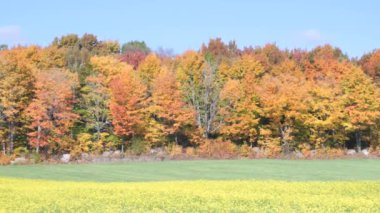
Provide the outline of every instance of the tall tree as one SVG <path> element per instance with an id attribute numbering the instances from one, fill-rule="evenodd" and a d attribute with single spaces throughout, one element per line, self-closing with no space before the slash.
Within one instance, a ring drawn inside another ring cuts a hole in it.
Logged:
<path id="1" fill-rule="evenodd" d="M 219 103 L 219 95 L 221 88 L 220 75 L 218 65 L 211 61 L 206 60 L 202 54 L 190 51 L 185 54 L 179 60 L 179 64 L 177 70 L 178 78 L 186 101 L 195 109 L 197 125 L 204 133 L 204 137 L 208 138 L 209 137 L 216 132 L 220 125 L 217 124 L 217 118 Z"/>
<path id="2" fill-rule="evenodd" d="M 73 92 L 73 88 L 78 86 L 77 76 L 66 70 L 58 69 L 40 70 L 36 75 L 35 96 L 29 105 L 26 111 L 26 115 L 32 120 L 29 126 L 30 131 L 29 135 L 29 144 L 39 150 L 39 148 L 48 145 L 52 151 L 61 151 L 70 149 L 67 139 L 74 122 L 78 117 L 73 111 L 73 105 L 74 99 Z"/>
<path id="3" fill-rule="evenodd" d="M 133 52 L 143 52 L 141 53 L 149 54 L 151 51 L 149 47 L 148 47 L 144 41 L 131 41 L 122 45 L 122 53 Z"/>
<path id="4" fill-rule="evenodd" d="M 139 67 L 140 63 L 146 58 L 151 51 L 144 41 L 130 41 L 130 42 L 123 44 L 121 51 L 122 53 L 120 57 L 120 60 L 129 64 L 132 65 L 135 70 Z"/>
<path id="5" fill-rule="evenodd" d="M 150 102 L 151 102 L 149 110 L 150 114 L 150 119 L 154 119 L 156 121 L 152 123 L 157 125 L 148 126 L 153 129 L 150 132 L 155 133 L 162 132 L 159 135 L 155 134 L 165 141 L 161 141 L 157 140 L 153 137 L 153 142 L 160 143 L 173 139 L 177 143 L 181 142 L 178 139 L 181 134 L 184 135 L 181 131 L 187 126 L 191 126 L 194 121 L 194 114 L 192 110 L 188 107 L 182 99 L 182 95 L 175 77 L 174 73 L 164 69 L 153 82 L 153 89 L 152 96 Z M 151 138 L 149 134 L 147 139 Z"/>
<path id="6" fill-rule="evenodd" d="M 149 54 L 141 63 L 138 68 L 138 73 L 142 80 L 147 86 L 149 90 L 151 90 L 151 86 L 153 79 L 155 79 L 161 71 L 161 62 L 157 55 L 153 54 Z"/>
<path id="7" fill-rule="evenodd" d="M 107 129 L 110 125 L 110 118 L 109 105 L 110 93 L 107 84 L 106 78 L 101 74 L 96 75 L 87 77 L 86 81 L 86 85 L 81 89 L 82 97 L 80 105 L 82 109 L 81 114 L 86 126 L 90 131 L 95 132 L 96 140 L 99 141 L 101 137 L 101 133 L 104 131 L 108 131 Z"/>
<path id="8" fill-rule="evenodd" d="M 365 73 L 369 75 L 374 81 L 377 85 L 379 88 L 380 86 L 380 49 L 376 49 L 378 50 L 374 50 L 372 53 L 364 55 L 359 62 L 361 66 Z"/>
<path id="9" fill-rule="evenodd" d="M 309 144 L 314 148 L 336 147 L 340 149 L 347 139 L 345 130 L 343 126 L 344 118 L 343 108 L 340 102 L 341 94 L 341 89 L 338 82 L 334 79 L 324 80 L 309 82 L 308 94 L 305 101 L 308 108 L 304 122 L 308 129 L 309 139 Z"/>
<path id="10" fill-rule="evenodd" d="M 302 124 L 304 119 L 305 112 L 307 108 L 304 101 L 307 96 L 307 87 L 306 80 L 295 64 L 282 63 L 278 69 L 288 70 L 288 72 L 279 72 L 282 74 L 276 75 L 265 75 L 261 81 L 258 88 L 258 92 L 263 109 L 262 109 L 266 119 L 270 120 L 271 129 L 273 133 L 280 138 L 282 147 L 284 153 L 288 153 L 292 147 L 296 146 L 294 138 L 297 134 L 298 129 L 296 125 Z"/>
<path id="11" fill-rule="evenodd" d="M 132 138 L 137 135 L 141 135 L 144 121 L 143 110 L 145 104 L 146 94 L 146 87 L 141 81 L 137 75 L 131 70 L 125 70 L 118 75 L 111 81 L 110 86 L 111 93 L 110 108 L 111 113 L 113 118 L 112 123 L 116 134 L 121 137 L 128 140 Z"/>
<path id="12" fill-rule="evenodd" d="M 341 85 L 343 93 L 341 99 L 342 103 L 344 107 L 344 112 L 346 121 L 343 124 L 348 132 L 352 132 L 355 136 L 356 148 L 359 153 L 361 151 L 362 143 L 362 136 L 364 131 L 376 126 L 376 122 L 379 122 L 380 118 L 380 91 L 370 79 L 365 75 L 361 69 L 353 66 L 351 66 L 349 71 L 342 78 Z"/>
<path id="13" fill-rule="evenodd" d="M 0 56 L 0 113 L 5 127 L 3 136 L 7 136 L 8 151 L 12 153 L 14 146 L 15 138 L 18 131 L 24 122 L 23 113 L 29 102 L 33 92 L 33 88 L 34 80 L 33 73 L 35 69 L 35 65 L 32 60 L 33 54 L 28 54 L 29 50 L 24 48 L 17 48 L 12 50 L 4 51 Z M 4 149 L 4 142 L 3 147 Z"/>
<path id="14" fill-rule="evenodd" d="M 131 67 L 127 64 L 119 61 L 115 58 L 112 56 L 94 56 L 90 59 L 90 63 L 93 70 L 94 71 L 103 75 L 106 79 L 107 83 L 112 80 L 115 76 L 123 72 L 123 71 L 131 69 Z"/>
<path id="15" fill-rule="evenodd" d="M 247 143 L 252 145 L 258 140 L 260 119 L 261 115 L 261 110 L 259 106 L 259 98 L 255 91 L 256 91 L 255 87 L 258 82 L 260 77 L 264 71 L 263 66 L 251 56 L 245 55 L 236 61 L 229 70 L 228 72 L 225 72 L 228 79 L 221 93 L 222 106 L 220 113 L 224 120 L 220 133 L 226 138 L 239 143 Z"/>

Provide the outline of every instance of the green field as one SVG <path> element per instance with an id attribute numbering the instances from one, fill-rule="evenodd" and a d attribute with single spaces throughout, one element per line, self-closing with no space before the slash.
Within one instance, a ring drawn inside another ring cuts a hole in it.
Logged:
<path id="1" fill-rule="evenodd" d="M 380 180 L 380 161 L 376 160 L 313 160 L 311 161 L 305 160 L 204 160 L 202 161 L 174 161 L 152 162 L 138 162 L 119 164 L 96 164 L 40 165 L 12 166 L 0 167 L 0 177 L 11 177 L 41 179 L 73 181 L 100 181 L 104 182 L 133 181 L 152 181 L 185 180 L 228 180 L 245 179 L 301 181 L 306 181 L 313 180 L 317 181 L 340 180 Z"/>
<path id="2" fill-rule="evenodd" d="M 127 211 L 140 212 L 277 212 L 380 212 L 380 161 L 374 160 L 330 160 L 308 161 L 268 160 L 227 160 L 213 161 L 174 161 L 129 163 L 121 164 L 91 164 L 10 166 L 0 167 L 0 212 L 123 212 Z"/>

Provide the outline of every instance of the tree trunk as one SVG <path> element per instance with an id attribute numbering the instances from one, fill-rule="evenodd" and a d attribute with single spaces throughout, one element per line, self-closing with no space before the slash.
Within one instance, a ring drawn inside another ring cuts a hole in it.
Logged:
<path id="1" fill-rule="evenodd" d="M 15 130 L 13 122 L 9 123 L 9 143 L 10 141 L 9 148 L 9 153 L 12 153 L 13 152 L 14 144 L 14 132 Z"/>
<path id="2" fill-rule="evenodd" d="M 97 142 L 100 141 L 100 125 L 98 124 L 96 125 L 97 137 L 96 138 Z"/>
<path id="3" fill-rule="evenodd" d="M 289 144 L 286 138 L 287 130 L 288 128 L 285 126 L 281 126 L 280 129 L 281 142 L 282 150 L 284 154 L 289 154 L 290 150 Z"/>
<path id="4" fill-rule="evenodd" d="M 361 134 L 359 130 L 355 132 L 356 149 L 357 152 L 361 152 Z"/>
<path id="5" fill-rule="evenodd" d="M 4 156 L 6 153 L 6 149 L 5 142 L 3 142 L 2 145 L 2 149 Z"/>
<path id="6" fill-rule="evenodd" d="M 39 153 L 40 140 L 41 136 L 41 127 L 39 124 L 38 129 L 38 134 L 36 148 L 36 153 Z"/>
<path id="7" fill-rule="evenodd" d="M 178 144 L 178 137 L 176 133 L 175 135 L 175 142 L 177 146 Z"/>

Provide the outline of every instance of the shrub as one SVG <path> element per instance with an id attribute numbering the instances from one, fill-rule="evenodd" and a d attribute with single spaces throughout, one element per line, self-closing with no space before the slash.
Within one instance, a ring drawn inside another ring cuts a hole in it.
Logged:
<path id="1" fill-rule="evenodd" d="M 369 151 L 371 155 L 380 156 L 380 147 L 376 146 L 371 146 L 369 149 Z"/>
<path id="2" fill-rule="evenodd" d="M 345 155 L 345 151 L 342 149 L 336 148 L 332 148 L 326 147 L 328 148 L 322 148 L 317 150 L 317 156 L 319 157 L 326 158 L 324 157 L 332 158 L 341 157 Z"/>
<path id="3" fill-rule="evenodd" d="M 25 147 L 17 147 L 19 148 L 15 148 L 13 152 L 16 158 L 17 157 L 25 157 L 29 152 L 27 148 Z"/>
<path id="4" fill-rule="evenodd" d="M 239 147 L 239 152 L 240 156 L 245 157 L 250 157 L 252 153 L 251 151 L 251 147 L 247 144 L 245 143 Z"/>
<path id="5" fill-rule="evenodd" d="M 258 143 L 264 151 L 265 158 L 266 157 L 275 157 L 279 156 L 282 150 L 281 146 L 281 142 L 279 137 L 273 137 L 273 134 L 271 130 L 263 128 L 263 129 L 259 130 L 261 135 L 258 141 Z"/>
<path id="6" fill-rule="evenodd" d="M 81 154 L 82 153 L 86 153 L 90 151 L 90 148 L 92 144 L 91 138 L 93 137 L 90 134 L 86 133 L 82 133 L 78 135 L 76 143 L 71 150 L 70 153 L 73 158 L 78 158 Z"/>
<path id="7" fill-rule="evenodd" d="M 278 157 L 280 154 L 282 150 L 280 143 L 280 138 L 278 138 L 266 137 L 266 138 L 259 140 L 259 143 L 264 150 L 265 156 L 268 157 Z"/>
<path id="8" fill-rule="evenodd" d="M 129 145 L 128 149 L 131 153 L 136 155 L 140 155 L 147 152 L 149 144 L 142 138 L 138 137 L 134 137 L 129 143 Z"/>
<path id="9" fill-rule="evenodd" d="M 34 163 L 38 163 L 42 162 L 41 155 L 39 153 L 33 152 L 31 156 L 31 160 L 32 159 Z"/>
<path id="10" fill-rule="evenodd" d="M 0 165 L 6 165 L 10 164 L 11 160 L 11 159 L 8 155 L 0 154 Z"/>
<path id="11" fill-rule="evenodd" d="M 99 153 L 105 151 L 116 150 L 118 146 L 120 146 L 122 142 L 119 137 L 118 137 L 115 135 L 107 133 L 101 133 L 100 136 L 101 134 L 100 140 L 96 143 L 98 144 L 94 144 L 93 149 L 94 152 Z"/>
<path id="12" fill-rule="evenodd" d="M 183 150 L 182 146 L 181 146 L 177 144 L 173 143 L 168 146 L 169 154 L 172 157 L 177 157 L 182 155 L 183 154 Z"/>
<path id="13" fill-rule="evenodd" d="M 196 149 L 192 147 L 187 147 L 185 150 L 187 156 L 192 157 L 193 157 L 197 156 Z"/>
<path id="14" fill-rule="evenodd" d="M 311 147 L 310 145 L 306 143 L 303 143 L 299 145 L 300 152 L 307 158 L 311 156 Z"/>
<path id="15" fill-rule="evenodd" d="M 229 141 L 223 141 L 220 139 L 207 139 L 200 145 L 198 151 L 200 155 L 200 156 L 207 157 L 222 159 L 234 157 L 236 155 L 236 151 L 237 149 L 236 145 Z"/>

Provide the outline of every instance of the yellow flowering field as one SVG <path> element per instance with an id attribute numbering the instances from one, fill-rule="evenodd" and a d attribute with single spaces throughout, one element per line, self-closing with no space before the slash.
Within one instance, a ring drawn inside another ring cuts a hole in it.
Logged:
<path id="1" fill-rule="evenodd" d="M 0 212 L 7 212 L 146 212 L 380 212 L 380 181 L 330 182 L 321 182 L 307 181 L 303 182 L 239 180 L 217 181 L 174 181 L 152 182 L 131 182 L 127 183 L 117 182 L 110 183 L 90 182 L 77 182 L 55 181 L 23 179 L 0 178 Z"/>

